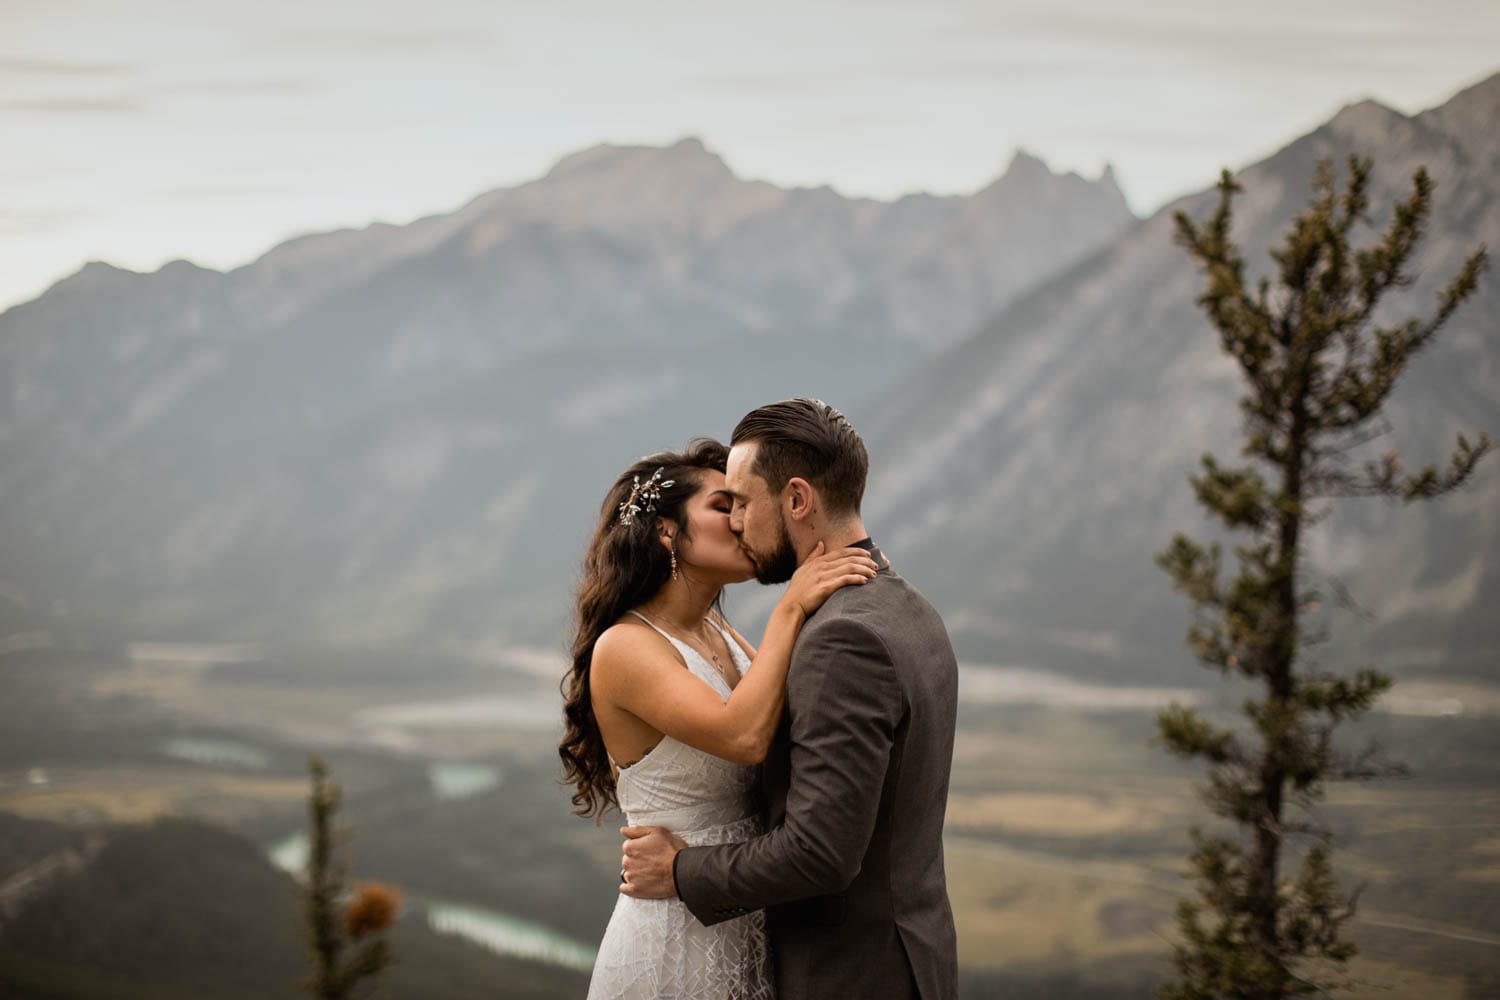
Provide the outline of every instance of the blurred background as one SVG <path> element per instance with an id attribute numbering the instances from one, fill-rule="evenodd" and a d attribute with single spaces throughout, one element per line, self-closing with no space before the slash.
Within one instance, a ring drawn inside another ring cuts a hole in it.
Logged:
<path id="1" fill-rule="evenodd" d="M 1204 450 L 1235 455 L 1241 378 L 1195 304 L 1201 281 L 1172 239 L 1171 212 L 1207 216 L 1221 165 L 1244 184 L 1235 226 L 1255 275 L 1308 193 L 1317 159 L 1372 156 L 1376 223 L 1424 163 L 1438 184 L 1415 283 L 1388 300 L 1389 316 L 1422 315 L 1477 243 L 1500 248 L 1500 6 L 1478 2 L 1230 5 L 1168 2 L 768 3 L 744 13 L 686 4 L 356 3 L 4 0 L 0 17 L 0 993 L 40 997 L 292 997 L 305 967 L 295 884 L 307 850 L 307 754 L 323 754 L 343 787 L 354 874 L 403 887 L 386 996 L 579 997 L 615 895 L 619 824 L 573 818 L 555 754 L 572 583 L 604 489 L 638 455 L 729 430 L 754 405 L 798 394 L 823 398 L 848 413 L 872 453 L 864 520 L 896 566 L 939 606 L 962 660 L 960 720 L 946 843 L 965 997 L 1148 997 L 1167 974 L 1198 770 L 1151 747 L 1155 710 L 1173 698 L 1228 717 L 1250 689 L 1199 668 L 1181 640 L 1191 611 L 1152 559 L 1176 531 L 1209 533 L 1185 479 Z M 1500 473 L 1491 460 L 1465 489 L 1432 505 L 1344 502 L 1306 540 L 1311 576 L 1350 596 L 1356 610 L 1325 608 L 1319 665 L 1342 672 L 1373 662 L 1398 682 L 1347 739 L 1375 738 L 1412 770 L 1407 780 L 1332 788 L 1318 815 L 1336 832 L 1343 883 L 1362 885 L 1354 996 L 1479 997 L 1500 993 Z M 1372 455 L 1396 446 L 1412 465 L 1444 460 L 1456 431 L 1500 433 L 1500 282 L 1492 272 L 1401 382 Z M 777 593 L 746 584 L 727 596 L 730 618 L 754 636 Z"/>

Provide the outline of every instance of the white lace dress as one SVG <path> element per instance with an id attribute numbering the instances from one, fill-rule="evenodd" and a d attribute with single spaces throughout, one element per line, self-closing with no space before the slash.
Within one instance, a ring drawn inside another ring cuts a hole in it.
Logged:
<path id="1" fill-rule="evenodd" d="M 705 928 L 678 899 L 642 900 L 621 895 L 602 939 L 588 992 L 588 1000 L 775 1000 L 763 915 L 760 910 Z M 748 839 L 762 832 L 763 823 L 752 795 L 756 769 L 718 758 L 666 736 L 640 760 L 618 772 L 617 796 L 628 825 L 654 825 L 668 828 L 690 845 L 711 845 Z M 681 653 L 691 672 L 727 701 L 731 689 L 718 673 L 695 649 L 662 632 Z M 737 670 L 742 677 L 751 664 L 743 650 L 725 635 Z"/>

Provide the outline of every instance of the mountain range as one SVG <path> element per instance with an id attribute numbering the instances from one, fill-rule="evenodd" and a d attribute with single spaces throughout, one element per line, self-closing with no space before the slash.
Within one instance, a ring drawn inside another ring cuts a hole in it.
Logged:
<path id="1" fill-rule="evenodd" d="M 1133 219 L 1110 170 L 1095 181 L 1057 173 L 1023 152 L 982 192 L 878 201 L 741 179 L 697 139 L 664 148 L 600 146 L 566 157 L 537 181 L 484 194 L 449 215 L 294 239 L 226 274 L 178 261 L 145 275 L 94 262 L 0 320 L 0 619 L 37 635 L 85 632 L 114 639 L 252 640 L 439 649 L 472 657 L 522 645 L 557 650 L 583 545 L 609 480 L 634 457 L 703 433 L 724 437 L 742 412 L 768 399 L 814 394 L 848 412 L 872 450 L 866 521 L 900 569 L 935 600 L 966 660 L 1064 670 L 1107 681 L 1184 680 L 1186 607 L 1150 558 L 1177 531 L 1202 527 L 1185 478 L 1205 449 L 1233 457 L 1239 376 L 1194 304 L 1201 281 L 1171 236 L 1173 210 L 1206 217 L 1215 193 L 1193 193 L 1146 219 Z M 1493 675 L 1500 473 L 1484 466 L 1469 489 L 1434 504 L 1401 509 L 1366 500 L 1341 506 L 1308 542 L 1315 572 L 1335 577 L 1375 618 L 1336 617 L 1340 647 L 1394 654 L 1400 669 Z M 1390 316 L 1431 312 L 1433 292 L 1477 243 L 1498 244 L 1499 75 L 1411 117 L 1367 100 L 1241 172 L 1236 232 L 1255 268 L 1306 198 L 1317 159 L 1373 156 L 1375 224 L 1425 163 L 1438 184 L 1416 284 L 1389 300 Z M 1392 437 L 1411 463 L 1443 459 L 1456 430 L 1500 432 L 1499 298 L 1492 275 L 1413 368 L 1390 405 Z M 729 603 L 751 619 L 766 597 L 752 590 Z"/>
<path id="2" fill-rule="evenodd" d="M 1026 283 L 1091 252 L 1132 221 L 1112 174 L 1094 182 L 1054 174 L 1023 153 L 995 183 L 970 198 L 917 195 L 886 203 L 742 180 L 695 139 L 664 148 L 602 146 L 567 157 L 536 182 L 483 195 L 450 216 L 297 239 L 226 275 L 179 261 L 142 276 L 96 262 L 0 318 L 0 565 L 33 614 L 53 624 L 87 622 L 120 635 L 299 636 L 335 642 L 474 640 L 566 618 L 565 589 L 604 485 L 634 456 L 724 428 L 767 394 L 815 392 L 839 399 L 883 385 Z M 945 259 L 956 241 L 974 250 L 958 287 Z M 901 310 L 872 305 L 925 300 L 942 308 Z M 1052 214 L 1074 220 L 1036 243 Z"/>

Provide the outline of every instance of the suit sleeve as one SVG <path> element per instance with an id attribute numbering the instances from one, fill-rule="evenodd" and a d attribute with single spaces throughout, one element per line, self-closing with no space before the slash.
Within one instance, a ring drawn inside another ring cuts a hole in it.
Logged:
<path id="1" fill-rule="evenodd" d="M 874 829 L 897 727 L 903 715 L 903 697 L 893 664 L 883 641 L 866 626 L 844 617 L 804 630 L 788 680 L 788 705 L 791 717 L 790 780 L 783 825 L 759 837 L 739 843 L 684 848 L 675 864 L 679 897 L 705 926 L 771 905 L 844 890 L 858 874 Z"/>

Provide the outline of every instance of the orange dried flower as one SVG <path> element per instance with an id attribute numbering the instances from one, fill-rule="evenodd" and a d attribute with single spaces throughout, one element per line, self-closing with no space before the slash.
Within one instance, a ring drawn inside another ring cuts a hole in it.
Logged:
<path id="1" fill-rule="evenodd" d="M 343 913 L 345 930 L 351 938 L 357 938 L 386 929 L 393 922 L 400 905 L 402 892 L 394 886 L 373 882 L 358 884 Z"/>

